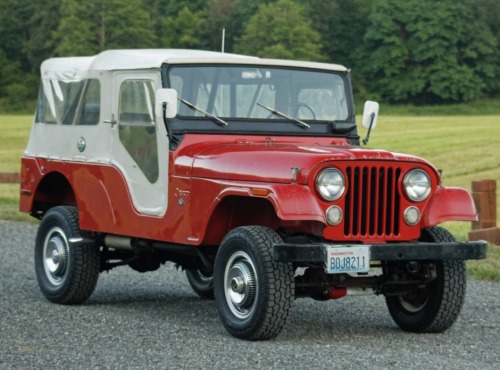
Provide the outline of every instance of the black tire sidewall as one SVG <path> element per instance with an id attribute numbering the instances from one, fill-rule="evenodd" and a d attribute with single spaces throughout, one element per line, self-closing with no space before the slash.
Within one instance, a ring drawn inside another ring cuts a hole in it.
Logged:
<path id="1" fill-rule="evenodd" d="M 240 333 L 242 337 L 247 337 L 247 332 L 249 333 L 257 330 L 256 325 L 257 327 L 260 323 L 254 319 L 263 315 L 266 307 L 265 301 L 268 295 L 268 284 L 259 254 L 255 253 L 250 242 L 241 235 L 233 235 L 223 242 L 223 246 L 216 258 L 214 274 L 214 291 L 216 303 L 221 314 L 221 319 L 226 327 L 233 333 Z M 225 269 L 230 257 L 235 253 L 241 251 L 247 253 L 254 265 L 258 281 L 258 291 L 255 298 L 256 299 L 255 308 L 250 316 L 244 319 L 237 318 L 232 312 L 228 304 L 224 290 Z"/>
<path id="2" fill-rule="evenodd" d="M 60 211 L 60 209 L 54 208 L 47 213 L 40 224 L 36 238 L 35 249 L 35 266 L 36 274 L 41 290 L 48 299 L 57 301 L 60 297 L 65 296 L 67 292 L 72 285 L 73 274 L 72 273 L 75 262 L 75 252 L 71 243 L 69 243 L 69 239 L 75 236 L 70 224 Z M 68 242 L 68 258 L 67 275 L 64 281 L 61 285 L 53 285 L 48 279 L 44 269 L 43 252 L 44 245 L 47 235 L 54 227 L 58 227 L 62 229 Z"/>
<path id="3" fill-rule="evenodd" d="M 386 297 L 387 305 L 391 315 L 398 324 L 400 326 L 405 330 L 416 332 L 422 331 L 432 323 L 436 314 L 440 308 L 443 289 L 443 265 L 441 261 L 436 262 L 437 279 L 428 285 L 428 298 L 424 306 L 418 312 L 411 312 L 405 309 L 400 300 L 399 297 Z"/>
<path id="4" fill-rule="evenodd" d="M 267 340 L 278 335 L 286 323 L 295 297 L 294 269 L 292 263 L 275 262 L 273 256 L 273 245 L 283 242 L 281 238 L 273 229 L 260 226 L 244 226 L 232 230 L 224 239 L 217 253 L 214 271 L 214 289 L 216 304 L 220 318 L 227 331 L 232 335 L 238 338 L 248 340 Z M 253 266 L 257 287 L 250 314 L 244 317 L 239 317 L 232 312 L 224 290 L 225 271 L 228 264 L 235 261 L 231 259 L 237 253 L 244 253 Z"/>
<path id="5" fill-rule="evenodd" d="M 72 237 L 78 239 L 82 237 L 82 232 L 79 227 L 77 207 L 72 206 L 58 206 L 49 210 L 45 215 L 40 224 L 37 234 L 35 244 L 35 270 L 40 289 L 46 298 L 52 302 L 62 304 L 79 304 L 85 302 L 90 296 L 95 289 L 100 271 L 100 254 L 98 245 L 94 241 L 89 240 L 84 244 L 71 242 Z M 57 285 L 53 284 L 48 278 L 44 266 L 44 244 L 48 234 L 56 227 L 60 228 L 66 239 L 68 255 L 64 281 Z"/>
<path id="6" fill-rule="evenodd" d="M 442 332 L 451 326 L 456 319 L 463 305 L 466 287 L 465 262 L 462 260 L 441 260 L 434 261 L 436 268 L 436 279 L 427 285 L 428 293 L 428 298 L 422 308 L 416 312 L 410 312 L 403 306 L 399 297 L 395 296 L 390 296 L 386 297 L 386 302 L 390 313 L 395 322 L 404 330 L 415 332 Z M 437 226 L 423 229 L 420 240 L 426 242 L 452 242 L 456 239 L 447 230 Z"/>

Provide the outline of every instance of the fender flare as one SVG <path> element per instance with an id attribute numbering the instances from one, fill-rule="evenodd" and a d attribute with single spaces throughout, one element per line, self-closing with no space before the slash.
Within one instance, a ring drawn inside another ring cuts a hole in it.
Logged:
<path id="1" fill-rule="evenodd" d="M 244 196 L 249 197 L 257 197 L 267 199 L 273 206 L 278 217 L 284 221 L 316 221 L 325 224 L 324 214 L 319 204 L 317 198 L 311 191 L 307 185 L 293 184 L 277 184 L 267 185 L 256 184 L 255 186 L 247 187 L 234 187 L 236 186 L 227 187 L 218 195 L 217 202 L 230 195 Z M 255 189 L 266 190 L 265 195 L 261 192 L 260 196 L 255 194 Z"/>
<path id="2" fill-rule="evenodd" d="M 477 221 L 477 214 L 475 206 L 471 196 L 465 189 L 449 187 L 438 187 L 428 204 L 422 220 L 422 227 L 425 228 L 429 227 L 448 221 Z"/>

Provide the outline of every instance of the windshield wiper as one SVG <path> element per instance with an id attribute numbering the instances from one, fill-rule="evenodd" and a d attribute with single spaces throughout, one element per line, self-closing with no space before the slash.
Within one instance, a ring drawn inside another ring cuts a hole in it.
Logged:
<path id="1" fill-rule="evenodd" d="M 290 116 L 282 112 L 281 112 L 257 102 L 256 104 L 265 109 L 276 115 L 295 122 L 296 123 L 301 127 L 305 129 L 309 129 L 310 125 L 296 118 Z"/>
<path id="2" fill-rule="evenodd" d="M 216 121 L 216 123 L 223 127 L 229 126 L 228 125 L 228 123 L 220 118 L 212 114 L 207 112 L 186 100 L 179 97 L 178 96 L 178 100 L 185 104 L 192 109 L 201 113 L 206 117 L 212 118 L 212 119 Z"/>

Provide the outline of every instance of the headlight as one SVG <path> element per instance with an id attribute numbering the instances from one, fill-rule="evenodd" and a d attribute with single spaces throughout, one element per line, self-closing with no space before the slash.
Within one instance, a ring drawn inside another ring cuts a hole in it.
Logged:
<path id="1" fill-rule="evenodd" d="M 431 184 L 430 179 L 428 175 L 425 171 L 418 169 L 409 172 L 404 178 L 403 182 L 406 193 L 409 198 L 414 201 L 421 201 L 427 198 L 430 192 L 431 188 Z"/>
<path id="2" fill-rule="evenodd" d="M 316 180 L 316 187 L 318 192 L 322 198 L 328 201 L 332 201 L 336 200 L 340 198 L 344 192 L 345 188 L 345 184 L 344 177 L 340 171 L 332 168 L 329 168 L 322 171 L 319 175 Z"/>

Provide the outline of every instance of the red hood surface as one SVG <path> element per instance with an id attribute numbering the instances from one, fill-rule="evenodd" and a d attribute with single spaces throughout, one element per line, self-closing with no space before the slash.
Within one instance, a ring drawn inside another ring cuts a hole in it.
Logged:
<path id="1" fill-rule="evenodd" d="M 295 142 L 280 138 L 273 140 L 256 139 L 258 140 L 243 139 L 230 142 L 213 140 L 188 144 L 180 150 L 177 157 L 176 164 L 184 167 L 192 165 L 191 177 L 260 182 L 288 183 L 292 182 L 292 168 L 300 168 L 299 183 L 305 183 L 310 172 L 316 165 L 330 161 L 353 161 L 357 160 L 366 161 L 396 161 L 429 163 L 417 157 L 380 150 L 376 150 L 332 143 L 332 139 L 328 138 L 329 143 L 323 138 L 314 138 L 315 142 Z"/>

